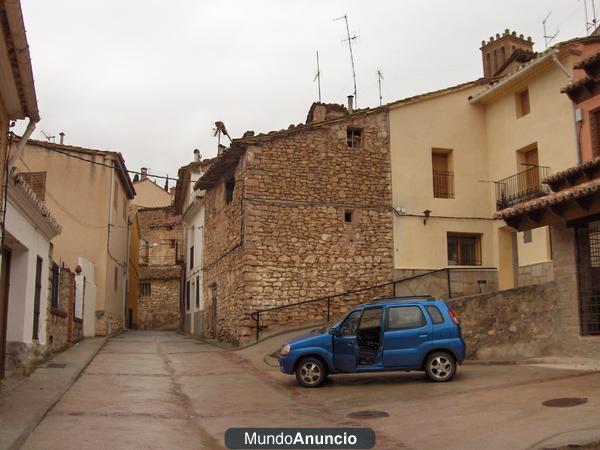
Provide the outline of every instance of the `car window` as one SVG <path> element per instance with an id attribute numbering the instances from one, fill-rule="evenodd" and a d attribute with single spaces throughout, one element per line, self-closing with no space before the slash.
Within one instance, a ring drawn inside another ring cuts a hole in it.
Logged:
<path id="1" fill-rule="evenodd" d="M 440 324 L 444 322 L 444 319 L 440 311 L 437 307 L 432 305 L 427 305 L 426 309 L 431 319 L 433 324 Z"/>
<path id="2" fill-rule="evenodd" d="M 366 309 L 363 314 L 360 322 L 359 329 L 362 330 L 376 328 L 380 328 L 381 326 L 382 308 L 373 308 L 369 309 Z"/>
<path id="3" fill-rule="evenodd" d="M 391 307 L 388 309 L 387 330 L 398 330 L 419 328 L 425 325 L 426 321 L 421 310 L 418 306 L 404 306 L 400 307 Z"/>
<path id="4" fill-rule="evenodd" d="M 362 311 L 354 311 L 349 315 L 340 328 L 340 336 L 353 336 L 355 335 Z"/>

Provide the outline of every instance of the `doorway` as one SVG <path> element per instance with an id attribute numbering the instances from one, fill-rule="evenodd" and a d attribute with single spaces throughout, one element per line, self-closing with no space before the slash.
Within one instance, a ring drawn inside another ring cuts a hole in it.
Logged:
<path id="1" fill-rule="evenodd" d="M 579 304 L 581 331 L 581 335 L 600 335 L 600 220 L 595 220 L 576 228 L 577 244 L 577 274 L 579 289 Z"/>
<path id="2" fill-rule="evenodd" d="M 517 248 L 516 233 L 507 227 L 498 229 L 498 252 L 499 258 L 498 273 L 499 289 L 502 290 L 511 289 L 517 286 L 517 272 L 518 268 L 517 255 Z"/>
<path id="3" fill-rule="evenodd" d="M 4 378 L 5 374 L 6 352 L 7 327 L 8 307 L 9 289 L 11 254 L 9 249 L 2 249 L 2 259 L 0 273 L 0 379 Z"/>
<path id="4" fill-rule="evenodd" d="M 217 306 L 218 308 L 217 285 L 213 284 L 209 287 L 210 297 L 209 328 L 208 326 L 209 333 L 211 338 L 216 339 L 217 337 Z"/>
<path id="5" fill-rule="evenodd" d="M 358 354 L 358 366 L 364 366 L 372 365 L 376 363 L 381 344 L 381 331 L 383 307 L 375 308 L 365 309 L 361 317 L 357 332 Z"/>

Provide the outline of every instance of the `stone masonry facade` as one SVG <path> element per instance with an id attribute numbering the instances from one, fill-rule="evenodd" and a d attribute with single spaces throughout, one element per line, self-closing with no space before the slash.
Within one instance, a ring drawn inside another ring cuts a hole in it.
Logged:
<path id="1" fill-rule="evenodd" d="M 353 114 L 341 113 L 338 105 L 335 117 L 303 125 L 284 131 L 255 136 L 251 132 L 233 143 L 206 174 L 219 180 L 205 185 L 202 179 L 198 187 L 206 189 L 206 210 L 204 262 L 205 324 L 209 334 L 237 345 L 254 338 L 256 322 L 249 315 L 254 311 L 330 296 L 330 316 L 334 316 L 361 302 L 378 297 L 394 295 L 392 287 L 388 286 L 351 295 L 339 295 L 345 292 L 391 281 L 393 275 L 391 186 L 389 160 L 389 137 L 387 115 L 383 109 L 360 111 Z M 271 331 L 279 327 L 322 320 L 327 310 L 327 299 L 302 306 L 260 315 L 262 331 Z M 350 131 L 360 133 L 360 144 L 353 147 L 348 144 Z M 234 151 L 240 153 L 234 165 L 230 162 Z"/>
<path id="2" fill-rule="evenodd" d="M 180 286 L 180 267 L 174 266 L 170 268 L 142 267 L 140 273 L 140 283 L 148 284 L 144 291 L 140 293 L 138 300 L 138 329 L 143 330 L 175 330 L 179 328 L 180 322 L 180 300 L 179 296 Z"/>

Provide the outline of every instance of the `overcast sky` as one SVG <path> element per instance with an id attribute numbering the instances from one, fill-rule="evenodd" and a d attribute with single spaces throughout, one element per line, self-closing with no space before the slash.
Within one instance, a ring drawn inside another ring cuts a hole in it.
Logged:
<path id="1" fill-rule="evenodd" d="M 206 157 L 215 156 L 217 143 L 211 133 L 214 121 L 223 120 L 233 138 L 248 130 L 264 132 L 303 122 L 312 102 L 318 100 L 315 51 L 320 51 L 323 101 L 344 103 L 353 90 L 352 76 L 344 24 L 333 19 L 348 14 L 351 32 L 359 36 L 354 42 L 359 107 L 378 106 L 377 69 L 383 72 L 382 86 L 384 103 L 477 78 L 482 75 L 480 42 L 508 28 L 533 38 L 536 50 L 544 50 L 542 21 L 549 11 L 548 32 L 559 30 L 558 41 L 585 34 L 584 0 L 460 0 L 444 1 L 390 0 L 386 1 L 268 0 L 168 0 L 21 0 L 31 53 L 41 119 L 33 137 L 39 139 L 64 131 L 66 144 L 123 152 L 129 169 L 149 167 L 152 173 L 176 175 L 177 168 L 191 161 L 195 147 Z M 24 125 L 18 124 L 17 131 L 22 133 Z M 587 1 L 591 17 L 591 0 Z"/>

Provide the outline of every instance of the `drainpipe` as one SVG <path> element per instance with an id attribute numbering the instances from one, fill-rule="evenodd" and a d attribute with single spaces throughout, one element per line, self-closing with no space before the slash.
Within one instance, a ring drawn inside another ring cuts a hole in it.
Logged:
<path id="1" fill-rule="evenodd" d="M 27 142 L 31 136 L 36 127 L 36 125 L 39 120 L 30 119 L 24 134 L 20 139 L 17 145 L 14 153 L 10 156 L 7 167 L 7 173 L 9 169 L 11 169 L 17 159 L 21 157 L 25 146 Z"/>

